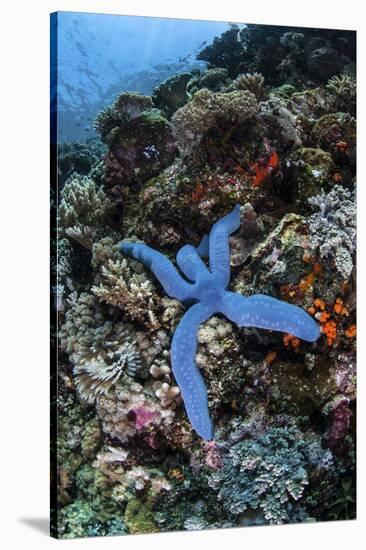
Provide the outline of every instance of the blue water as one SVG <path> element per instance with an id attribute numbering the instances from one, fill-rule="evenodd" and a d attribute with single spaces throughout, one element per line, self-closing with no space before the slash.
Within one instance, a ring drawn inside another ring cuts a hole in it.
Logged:
<path id="1" fill-rule="evenodd" d="M 196 67 L 201 69 L 206 65 L 196 59 L 197 53 L 228 28 L 228 23 L 220 22 L 171 19 L 145 17 L 63 12 L 59 12 L 57 18 L 57 67 L 58 141 L 83 141 L 94 135 L 92 127 L 93 120 L 101 108 L 111 102 L 119 92 L 131 90 L 151 94 L 154 87 L 170 76 Z"/>

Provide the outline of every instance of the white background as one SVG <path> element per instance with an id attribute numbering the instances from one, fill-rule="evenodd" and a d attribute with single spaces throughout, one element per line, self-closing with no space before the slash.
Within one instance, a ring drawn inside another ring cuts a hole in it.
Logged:
<path id="1" fill-rule="evenodd" d="M 366 49 L 365 24 L 362 20 L 362 2 L 354 0 L 263 0 L 259 2 L 200 0 L 167 1 L 159 0 L 27 0 L 4 0 L 1 5 L 0 24 L 0 156 L 0 408 L 0 473 L 0 545 L 7 550 L 14 548 L 53 548 L 57 545 L 67 548 L 126 548 L 133 550 L 155 545 L 161 549 L 205 546 L 209 547 L 305 549 L 332 549 L 353 550 L 365 546 L 365 472 L 366 468 L 365 451 L 366 411 L 365 400 L 365 268 L 366 229 L 365 170 L 365 55 Z M 358 496 L 358 521 L 289 526 L 252 528 L 204 532 L 56 541 L 47 537 L 48 499 L 48 410 L 49 386 L 48 367 L 48 207 L 49 167 L 48 141 L 49 99 L 49 13 L 60 9 L 68 10 L 205 19 L 274 24 L 358 29 L 359 161 L 358 172 L 359 256 L 358 339 L 360 350 L 358 357 L 359 403 Z"/>

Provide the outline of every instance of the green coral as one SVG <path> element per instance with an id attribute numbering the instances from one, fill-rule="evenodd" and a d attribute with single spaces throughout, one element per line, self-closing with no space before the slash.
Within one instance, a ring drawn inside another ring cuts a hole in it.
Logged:
<path id="1" fill-rule="evenodd" d="M 201 89 L 205 88 L 215 92 L 222 91 L 228 81 L 228 71 L 223 68 L 212 68 L 203 73 L 198 75 L 190 80 L 187 86 L 187 92 L 191 99 L 196 92 Z"/>
<path id="2" fill-rule="evenodd" d="M 58 537 L 64 539 L 69 539 L 83 537 L 97 536 L 120 535 L 128 533 L 128 530 L 123 520 L 121 511 L 115 510 L 115 517 L 103 518 L 101 519 L 95 511 L 94 503 L 78 499 L 71 504 L 60 510 L 58 520 Z"/>

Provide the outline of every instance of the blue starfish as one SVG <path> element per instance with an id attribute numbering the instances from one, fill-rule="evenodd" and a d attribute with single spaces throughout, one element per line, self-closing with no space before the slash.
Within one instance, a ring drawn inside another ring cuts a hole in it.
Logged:
<path id="1" fill-rule="evenodd" d="M 203 438 L 209 440 L 214 438 L 214 428 L 209 414 L 206 387 L 195 361 L 199 325 L 215 314 L 221 313 L 240 327 L 255 327 L 290 333 L 297 337 L 310 342 L 315 341 L 319 336 L 319 327 L 312 317 L 298 307 L 268 296 L 259 294 L 248 297 L 226 290 L 230 281 L 230 261 L 229 236 L 240 227 L 240 206 L 236 205 L 230 213 L 216 222 L 211 229 L 209 236 L 204 236 L 198 247 L 186 244 L 177 253 L 176 260 L 180 269 L 190 282 L 184 279 L 173 265 L 164 255 L 142 243 L 121 242 L 120 250 L 145 264 L 155 275 L 168 295 L 190 306 L 183 316 L 174 333 L 171 349 L 171 360 L 174 376 L 180 388 L 187 414 L 194 429 Z M 209 270 L 201 259 L 209 256 Z"/>

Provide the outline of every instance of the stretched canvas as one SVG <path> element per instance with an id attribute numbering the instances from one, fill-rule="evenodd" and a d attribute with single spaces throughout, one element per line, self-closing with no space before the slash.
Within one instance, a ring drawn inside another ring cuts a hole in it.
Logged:
<path id="1" fill-rule="evenodd" d="M 58 539 L 354 519 L 356 515 L 355 444 L 356 352 L 355 249 L 356 241 L 355 175 L 356 169 L 356 39 L 355 31 L 97 14 L 62 12 L 51 14 L 51 421 L 51 534 Z"/>

